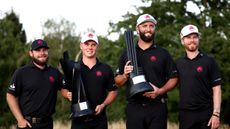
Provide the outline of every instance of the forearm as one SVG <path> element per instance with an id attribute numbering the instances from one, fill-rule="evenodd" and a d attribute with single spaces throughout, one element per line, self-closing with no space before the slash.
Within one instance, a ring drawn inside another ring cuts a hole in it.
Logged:
<path id="1" fill-rule="evenodd" d="M 221 104 L 221 86 L 219 85 L 214 87 L 213 88 L 213 113 L 216 114 L 220 114 Z"/>
<path id="2" fill-rule="evenodd" d="M 18 122 L 19 121 L 24 119 L 24 118 L 19 107 L 18 101 L 17 101 L 16 97 L 11 94 L 7 93 L 6 95 L 6 99 L 9 107 L 12 113 Z"/>
<path id="3" fill-rule="evenodd" d="M 164 94 L 173 89 L 176 85 L 178 81 L 178 78 L 176 77 L 174 78 L 172 78 L 168 80 L 164 86 L 159 89 L 160 91 L 160 95 Z"/>
<path id="4" fill-rule="evenodd" d="M 117 91 L 110 91 L 107 96 L 105 100 L 104 100 L 102 104 L 104 104 L 104 106 L 106 106 L 110 104 L 114 101 L 115 101 L 115 100 L 117 96 Z"/>
<path id="5" fill-rule="evenodd" d="M 124 74 L 119 74 L 121 75 L 117 75 L 115 78 L 115 85 L 119 88 L 123 86 L 126 82 L 128 79 L 128 75 Z"/>

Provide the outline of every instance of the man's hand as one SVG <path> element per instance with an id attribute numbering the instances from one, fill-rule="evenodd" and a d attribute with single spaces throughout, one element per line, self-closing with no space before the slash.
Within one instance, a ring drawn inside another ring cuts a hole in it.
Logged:
<path id="1" fill-rule="evenodd" d="M 154 99 L 161 94 L 161 89 L 157 87 L 151 83 L 150 84 L 153 88 L 154 90 L 153 91 L 149 91 L 144 93 L 143 96 Z"/>
<path id="2" fill-rule="evenodd" d="M 67 92 L 67 96 L 66 94 L 68 100 L 71 101 L 72 101 L 72 92 Z"/>
<path id="3" fill-rule="evenodd" d="M 131 61 L 127 61 L 124 67 L 124 74 L 127 75 L 133 71 L 133 67 L 134 66 L 130 65 Z"/>
<path id="4" fill-rule="evenodd" d="M 96 115 L 100 114 L 103 109 L 105 108 L 105 104 L 103 103 L 101 104 L 96 106 L 95 113 L 96 111 L 95 115 Z"/>
<path id="5" fill-rule="evenodd" d="M 208 126 L 211 126 L 211 129 L 217 129 L 220 125 L 220 121 L 219 116 L 214 114 L 215 115 L 212 115 L 209 121 Z"/>
<path id="6" fill-rule="evenodd" d="M 21 119 L 23 120 L 19 120 L 18 123 L 18 127 L 21 128 L 26 128 L 28 126 L 30 128 L 32 128 L 31 124 L 25 119 Z"/>

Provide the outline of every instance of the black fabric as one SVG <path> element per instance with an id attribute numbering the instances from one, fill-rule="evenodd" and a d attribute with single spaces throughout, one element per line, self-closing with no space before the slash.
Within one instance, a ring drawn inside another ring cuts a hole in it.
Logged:
<path id="1" fill-rule="evenodd" d="M 64 82 L 61 73 L 56 69 L 48 65 L 42 70 L 38 68 L 32 63 L 30 63 L 30 64 L 16 70 L 14 74 L 10 83 L 10 85 L 7 92 L 14 95 L 14 96 L 18 97 L 19 105 L 23 115 L 25 116 L 46 117 L 50 117 L 55 111 L 55 107 L 57 95 L 57 91 L 62 88 L 64 88 Z"/>
<path id="2" fill-rule="evenodd" d="M 30 123 L 32 127 L 33 128 L 28 127 L 28 126 L 24 128 L 19 128 L 17 125 L 16 129 L 53 129 L 53 120 L 51 119 L 48 120 L 40 123 L 32 124 L 34 123 Z"/>
<path id="3" fill-rule="evenodd" d="M 138 103 L 128 103 L 126 110 L 126 114 L 127 118 L 126 123 L 126 128 L 129 129 L 167 129 L 167 105 L 165 101 L 156 100 L 152 100 L 152 102 L 150 103 L 144 103 L 146 102 Z"/>
<path id="4" fill-rule="evenodd" d="M 101 114 L 97 116 L 93 116 L 86 119 L 72 119 L 72 122 L 71 129 L 108 129 L 108 127 L 107 118 L 105 114 L 101 115 Z"/>
<path id="5" fill-rule="evenodd" d="M 180 109 L 193 110 L 202 110 L 213 107 L 213 93 L 212 89 L 214 86 L 221 85 L 221 78 L 219 70 L 217 64 L 213 58 L 207 55 L 201 51 L 197 56 L 197 57 L 191 60 L 186 56 L 181 58 L 177 61 L 177 67 L 179 75 L 180 80 L 180 87 L 179 85 L 180 93 L 180 98 L 179 107 Z"/>
<path id="6" fill-rule="evenodd" d="M 211 127 L 212 126 L 207 126 L 212 114 L 212 110 L 210 108 L 209 110 L 199 111 L 184 110 L 180 110 L 179 113 L 179 119 L 180 123 L 179 125 L 179 129 L 210 129 Z"/>
<path id="7" fill-rule="evenodd" d="M 145 76 L 147 82 L 151 82 L 151 83 L 160 88 L 161 87 L 171 78 L 177 77 L 177 73 L 176 66 L 168 51 L 161 47 L 153 44 L 151 47 L 145 50 L 143 50 L 137 45 L 136 44 L 137 59 L 138 63 L 138 67 L 142 67 L 142 71 Z M 119 69 L 118 74 L 123 74 L 125 64 L 127 61 L 127 55 L 126 50 L 125 48 L 119 60 L 118 65 Z M 128 101 L 135 101 L 135 99 L 141 99 L 143 102 L 146 98 L 148 102 L 148 98 L 140 96 L 135 98 L 134 100 L 131 98 L 129 98 L 129 90 L 131 86 L 129 82 L 127 84 L 127 95 Z M 165 95 L 158 97 L 167 97 L 166 93 Z"/>

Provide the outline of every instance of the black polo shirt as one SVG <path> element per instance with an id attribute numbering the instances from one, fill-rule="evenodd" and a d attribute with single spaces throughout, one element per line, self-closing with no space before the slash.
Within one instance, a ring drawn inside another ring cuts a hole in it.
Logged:
<path id="1" fill-rule="evenodd" d="M 103 103 L 105 99 L 107 96 L 108 91 L 112 91 L 115 90 L 113 86 L 114 86 L 114 75 L 112 70 L 110 66 L 101 62 L 97 59 L 97 61 L 96 63 L 91 69 L 80 60 L 78 63 L 80 63 L 80 69 L 82 80 L 84 87 L 87 99 L 87 102 L 88 100 L 90 104 L 92 109 L 95 109 L 97 105 Z M 76 91 L 71 91 L 74 92 L 78 92 Z M 77 97 L 78 96 L 73 96 L 73 97 Z M 81 96 L 82 97 L 83 93 Z M 77 93 L 75 94 L 77 95 Z"/>
<path id="2" fill-rule="evenodd" d="M 64 84 L 63 78 L 60 72 L 56 69 L 48 65 L 42 70 L 37 67 L 32 63 L 29 64 L 20 68 L 15 71 L 11 80 L 10 85 L 7 92 L 15 96 L 16 97 L 18 97 L 19 105 L 23 115 L 25 116 L 46 117 L 50 117 L 55 111 L 55 107 L 57 95 L 57 90 L 61 89 Z"/>
<path id="3" fill-rule="evenodd" d="M 179 75 L 180 81 L 180 100 L 179 107 L 180 109 L 193 110 L 211 108 L 213 107 L 213 93 L 212 89 L 214 86 L 221 85 L 221 78 L 219 70 L 217 64 L 214 59 L 214 58 L 207 55 L 200 51 L 200 53 L 194 59 L 190 59 L 186 56 L 181 58 L 177 61 L 177 67 Z"/>
<path id="4" fill-rule="evenodd" d="M 136 51 L 138 67 L 141 67 L 145 76 L 147 82 L 150 82 L 156 86 L 160 88 L 171 78 L 177 77 L 177 73 L 176 66 L 173 60 L 167 50 L 157 45 L 153 44 L 151 47 L 145 50 L 142 50 L 137 44 L 136 47 Z M 125 63 L 127 62 L 127 53 L 125 48 L 119 60 L 118 66 L 119 68 L 118 74 L 123 74 L 124 70 Z M 148 102 L 150 98 L 144 97 L 141 95 L 142 96 L 137 96 L 136 100 L 140 99 L 140 101 L 146 100 L 146 98 Z M 127 97 L 129 98 L 129 90 L 131 86 L 129 82 L 128 81 L 127 88 Z M 167 97 L 166 93 L 165 95 L 158 97 Z M 129 99 L 129 101 L 133 100 L 131 99 Z"/>

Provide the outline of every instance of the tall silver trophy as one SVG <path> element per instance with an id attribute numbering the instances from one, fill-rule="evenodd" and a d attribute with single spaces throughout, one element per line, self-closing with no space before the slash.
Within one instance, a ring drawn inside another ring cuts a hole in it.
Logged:
<path id="1" fill-rule="evenodd" d="M 131 83 L 132 85 L 130 89 L 130 97 L 132 97 L 138 94 L 141 94 L 147 91 L 152 91 L 153 89 L 151 85 L 147 82 L 146 81 L 145 76 L 141 67 L 138 67 L 138 65 L 136 53 L 136 46 L 134 42 L 134 40 L 133 31 L 129 29 L 125 31 L 125 39 L 127 51 L 127 56 L 129 61 L 131 61 L 131 65 L 133 66 L 133 70 L 130 74 Z"/>

